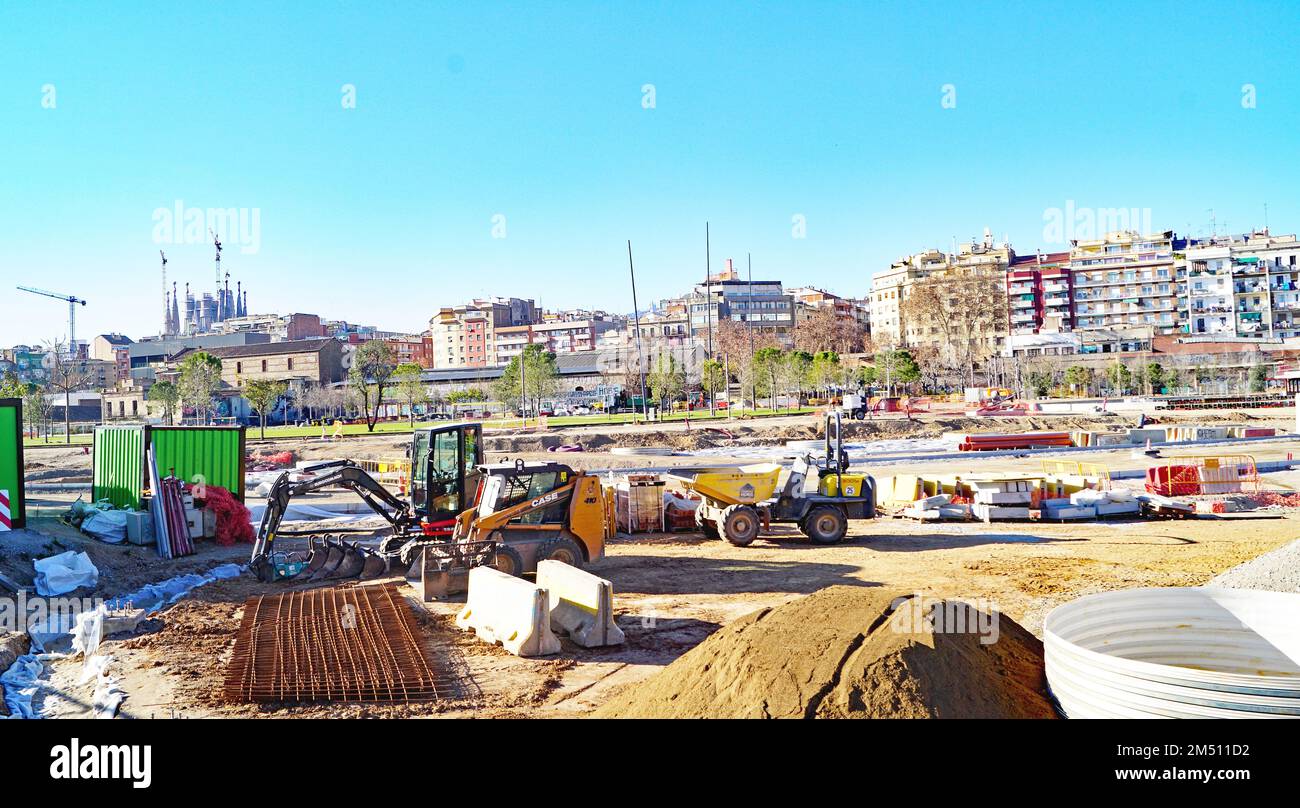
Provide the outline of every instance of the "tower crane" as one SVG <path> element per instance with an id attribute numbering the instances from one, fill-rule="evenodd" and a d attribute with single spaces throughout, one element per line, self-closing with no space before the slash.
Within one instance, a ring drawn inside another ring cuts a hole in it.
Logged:
<path id="1" fill-rule="evenodd" d="M 71 355 L 75 355 L 76 351 L 75 332 L 75 308 L 77 304 L 86 305 L 86 301 L 71 295 L 60 294 L 39 289 L 22 286 L 16 286 L 19 290 L 68 302 L 68 343 L 67 352 Z"/>

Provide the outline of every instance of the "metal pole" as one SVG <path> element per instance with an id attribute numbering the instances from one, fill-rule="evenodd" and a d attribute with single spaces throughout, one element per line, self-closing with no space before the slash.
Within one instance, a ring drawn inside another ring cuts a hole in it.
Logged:
<path id="1" fill-rule="evenodd" d="M 636 337 L 638 361 L 638 374 L 640 382 L 643 421 L 647 419 L 647 395 L 640 327 L 639 326 L 639 311 L 636 294 L 635 277 L 631 243 L 628 239 L 629 270 L 630 274 L 634 307 L 634 321 L 636 332 Z"/>
<path id="2" fill-rule="evenodd" d="M 711 358 L 713 353 L 712 337 L 711 274 L 710 240 L 709 229 L 709 224 L 706 220 L 706 291 L 705 298 L 707 333 L 707 343 L 706 358 Z"/>
<path id="3" fill-rule="evenodd" d="M 519 356 L 520 360 L 520 371 L 521 393 L 520 391 L 521 414 L 523 421 L 523 426 L 527 426 L 527 405 L 526 372 L 525 368 L 526 364 L 527 347 L 532 343 L 529 338 Z"/>
<path id="4" fill-rule="evenodd" d="M 756 409 L 756 381 L 754 363 L 755 354 L 753 332 L 753 308 L 752 253 L 747 253 L 748 282 L 747 287 L 747 307 L 746 321 L 749 340 L 751 384 L 751 410 Z"/>

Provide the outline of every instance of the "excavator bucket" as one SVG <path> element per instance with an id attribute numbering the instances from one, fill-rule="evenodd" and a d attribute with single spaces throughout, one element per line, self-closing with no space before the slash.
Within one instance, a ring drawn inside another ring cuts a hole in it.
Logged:
<path id="1" fill-rule="evenodd" d="M 363 571 L 366 561 L 366 554 L 353 544 L 340 541 L 339 545 L 343 552 L 343 558 L 336 568 L 323 577 L 329 579 L 343 579 L 356 577 Z"/>
<path id="2" fill-rule="evenodd" d="M 331 576 L 343 562 L 347 554 L 341 542 L 337 542 L 327 538 L 325 542 L 325 559 L 323 564 L 307 580 L 316 581 L 325 579 Z"/>
<path id="3" fill-rule="evenodd" d="M 307 566 L 298 574 L 309 581 L 325 565 L 328 554 L 328 544 L 326 540 L 313 537 L 310 541 L 310 554 Z"/>
<path id="4" fill-rule="evenodd" d="M 388 573 L 390 565 L 388 559 L 376 553 L 366 551 L 364 564 L 360 573 L 360 577 L 363 581 L 380 577 Z"/>

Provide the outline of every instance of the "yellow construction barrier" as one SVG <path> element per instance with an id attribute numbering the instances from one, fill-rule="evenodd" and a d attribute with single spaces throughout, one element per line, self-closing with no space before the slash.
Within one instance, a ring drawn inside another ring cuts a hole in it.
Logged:
<path id="1" fill-rule="evenodd" d="M 576 643 L 584 647 L 595 647 L 624 644 L 625 633 L 616 625 L 613 615 L 613 599 L 611 582 L 559 561 L 547 559 L 537 564 L 537 586 L 547 592 L 551 629 L 564 632 Z"/>
<path id="2" fill-rule="evenodd" d="M 400 495 L 407 494 L 407 487 L 411 474 L 411 462 L 405 459 L 400 460 L 357 460 L 353 461 L 378 482 L 388 487 L 397 489 Z"/>
<path id="3" fill-rule="evenodd" d="M 466 605 L 456 617 L 456 625 L 463 630 L 473 630 L 480 639 L 493 644 L 500 644 L 508 651 L 520 657 L 541 656 L 560 652 L 560 642 L 552 631 L 547 591 L 536 585 L 486 566 L 470 569 L 468 581 L 469 586 Z"/>

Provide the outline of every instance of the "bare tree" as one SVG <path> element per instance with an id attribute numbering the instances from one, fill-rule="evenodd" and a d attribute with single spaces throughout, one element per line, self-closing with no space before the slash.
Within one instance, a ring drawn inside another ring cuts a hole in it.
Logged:
<path id="1" fill-rule="evenodd" d="M 961 268 L 930 277 L 916 284 L 903 302 L 901 308 L 906 328 L 934 335 L 937 339 L 923 342 L 934 342 L 941 353 L 946 353 L 957 362 L 967 386 L 974 386 L 975 367 L 997 353 L 1000 338 L 1006 335 L 1006 293 L 1004 276 L 998 271 Z"/>
<path id="2" fill-rule="evenodd" d="M 93 376 L 88 371 L 86 362 L 65 353 L 63 343 L 55 341 L 46 344 L 49 364 L 50 387 L 63 393 L 63 406 L 65 443 L 70 443 L 71 433 L 71 393 L 87 389 Z"/>

